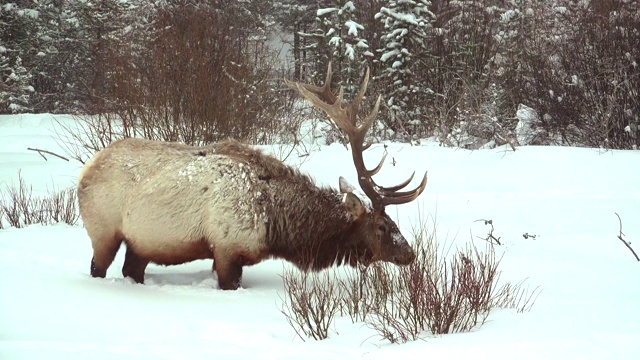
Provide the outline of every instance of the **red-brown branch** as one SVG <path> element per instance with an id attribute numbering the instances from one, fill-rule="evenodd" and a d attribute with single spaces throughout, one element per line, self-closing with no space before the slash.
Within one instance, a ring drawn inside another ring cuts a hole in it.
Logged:
<path id="1" fill-rule="evenodd" d="M 617 212 L 615 213 L 619 220 L 619 225 L 620 227 L 619 234 L 617 237 L 632 253 L 635 256 L 636 260 L 640 262 L 640 258 L 631 246 L 631 242 L 626 240 L 623 238 L 624 234 L 622 231 L 622 224 L 621 219 L 618 213 Z"/>
<path id="2" fill-rule="evenodd" d="M 41 149 L 34 148 L 29 147 L 27 150 L 39 152 L 37 153 L 45 159 L 45 161 L 49 161 L 48 160 L 44 155 L 43 153 L 44 153 L 55 156 L 66 161 L 69 161 L 69 159 L 63 156 L 57 154 L 50 151 Z"/>

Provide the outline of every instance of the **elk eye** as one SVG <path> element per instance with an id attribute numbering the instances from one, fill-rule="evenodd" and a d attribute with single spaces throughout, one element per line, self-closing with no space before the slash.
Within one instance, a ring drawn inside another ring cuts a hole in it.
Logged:
<path id="1" fill-rule="evenodd" d="M 378 227 L 379 231 L 384 232 L 382 233 L 386 232 L 386 227 L 383 225 L 379 225 Z"/>

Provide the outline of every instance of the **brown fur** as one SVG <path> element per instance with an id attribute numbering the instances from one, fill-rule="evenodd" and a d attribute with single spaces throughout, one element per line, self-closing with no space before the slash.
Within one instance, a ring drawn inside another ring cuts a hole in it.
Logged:
<path id="1" fill-rule="evenodd" d="M 91 273 L 95 277 L 104 277 L 121 243 L 128 245 L 122 274 L 142 284 L 146 267 L 149 262 L 165 265 L 175 265 L 199 259 L 213 258 L 220 289 L 234 289 L 239 286 L 243 267 L 258 263 L 268 258 L 283 258 L 306 270 L 320 270 L 333 265 L 365 263 L 382 260 L 406 265 L 414 259 L 414 253 L 393 222 L 383 211 L 366 208 L 355 195 L 328 188 L 317 187 L 309 177 L 256 149 L 232 140 L 203 148 L 137 139 L 126 139 L 114 143 L 99 153 L 84 168 L 79 183 L 78 194 L 81 214 L 94 248 Z"/>

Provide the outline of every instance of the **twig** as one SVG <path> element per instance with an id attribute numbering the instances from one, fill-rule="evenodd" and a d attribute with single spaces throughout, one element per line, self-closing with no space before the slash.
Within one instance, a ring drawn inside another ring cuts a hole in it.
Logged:
<path id="1" fill-rule="evenodd" d="M 41 156 L 46 160 L 44 161 L 48 161 L 48 160 L 44 155 L 43 153 L 49 154 L 57 157 L 66 161 L 69 161 L 69 159 L 63 156 L 57 154 L 50 151 L 34 148 L 30 148 L 30 147 L 26 150 L 34 151 L 38 152 L 40 156 Z"/>
<path id="2" fill-rule="evenodd" d="M 620 225 L 619 235 L 616 237 L 621 241 L 625 244 L 625 245 L 632 253 L 635 256 L 636 260 L 640 262 L 640 258 L 631 246 L 631 242 L 627 241 L 623 238 L 624 234 L 622 231 L 622 224 L 621 219 L 618 213 L 617 212 L 615 213 L 619 220 L 619 227 Z"/>
<path id="3" fill-rule="evenodd" d="M 497 132 L 495 132 L 494 135 L 494 137 L 500 141 L 501 141 L 510 146 L 513 152 L 517 151 L 516 150 L 516 148 L 513 144 L 511 140 L 508 140 Z"/>
<path id="4" fill-rule="evenodd" d="M 476 222 L 484 221 L 485 225 L 490 225 L 491 229 L 486 238 L 477 237 L 479 238 L 489 242 L 489 243 L 493 244 L 502 245 L 500 241 L 500 237 L 496 238 L 493 234 L 494 228 L 492 220 L 478 219 L 480 220 L 476 220 Z"/>

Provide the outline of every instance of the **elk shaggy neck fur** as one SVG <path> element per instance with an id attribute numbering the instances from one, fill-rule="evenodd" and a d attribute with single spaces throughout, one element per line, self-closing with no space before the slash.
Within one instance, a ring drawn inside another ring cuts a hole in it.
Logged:
<path id="1" fill-rule="evenodd" d="M 273 256 L 286 259 L 304 270 L 320 270 L 336 264 L 348 263 L 355 266 L 364 253 L 364 239 L 359 238 L 357 228 L 363 225 L 345 210 L 341 199 L 343 195 L 332 189 L 316 187 L 308 177 L 298 174 L 294 179 L 275 178 L 268 182 L 269 198 L 266 212 L 271 214 L 267 226 L 266 243 Z M 297 201 L 291 201 L 292 198 L 297 198 Z"/>
<path id="2" fill-rule="evenodd" d="M 389 259 L 402 263 L 413 260 L 413 252 L 391 220 L 388 232 L 394 232 L 391 252 L 384 254 L 377 238 L 381 236 L 374 222 L 387 221 L 387 215 L 372 216 L 371 209 L 348 210 L 344 204 L 345 195 L 333 189 L 316 186 L 309 177 L 256 149 L 232 140 L 205 147 L 193 147 L 179 144 L 136 139 L 125 139 L 113 143 L 95 155 L 83 168 L 78 187 L 80 211 L 94 250 L 90 273 L 95 277 L 104 277 L 122 242 L 128 246 L 122 273 L 140 283 L 144 282 L 144 271 L 149 262 L 165 265 L 179 264 L 199 259 L 213 259 L 220 289 L 236 289 L 239 285 L 243 266 L 255 264 L 269 258 L 283 258 L 306 270 L 319 270 L 336 264 L 366 262 Z"/>

